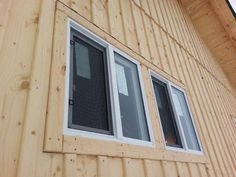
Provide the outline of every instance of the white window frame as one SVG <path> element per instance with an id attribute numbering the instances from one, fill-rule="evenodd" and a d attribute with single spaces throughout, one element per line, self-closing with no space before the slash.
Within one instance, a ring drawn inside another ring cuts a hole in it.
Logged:
<path id="1" fill-rule="evenodd" d="M 167 150 L 171 150 L 176 151 L 185 152 L 199 155 L 203 155 L 203 149 L 200 140 L 195 124 L 189 104 L 186 93 L 185 92 L 182 88 L 171 82 L 158 74 L 152 70 L 149 69 L 149 75 L 152 83 L 152 77 L 153 77 L 159 80 L 167 85 L 168 93 L 168 94 L 170 98 L 172 108 L 174 113 L 174 117 L 176 121 L 178 131 L 182 144 L 183 148 L 173 147 L 169 146 L 165 143 L 165 147 Z M 183 129 L 179 116 L 177 115 L 175 106 L 173 100 L 173 94 L 172 87 L 176 88 L 177 89 L 183 93 L 186 101 L 188 112 L 189 110 L 190 117 L 192 121 L 194 130 L 196 135 L 200 150 L 200 151 L 189 149 L 187 146 L 187 144 Z M 162 126 L 160 116 L 158 116 L 159 121 L 162 132 L 162 137 L 164 141 L 165 142 L 164 132 Z M 156 98 L 154 98 L 156 107 L 156 111 L 157 110 L 159 114 L 159 112 Z M 153 95 L 155 95 L 155 92 L 153 88 L 152 91 Z"/>
<path id="2" fill-rule="evenodd" d="M 102 39 L 79 24 L 72 19 L 68 18 L 67 23 L 67 45 L 66 64 L 65 87 L 65 92 L 64 115 L 64 135 L 77 136 L 101 140 L 110 141 L 120 142 L 122 143 L 138 145 L 151 147 L 155 147 L 155 143 L 151 124 L 150 117 L 147 104 L 147 100 L 145 94 L 146 93 L 144 88 L 143 81 L 141 73 L 141 67 L 139 62 L 135 60 L 131 57 Z M 111 110 L 113 130 L 113 135 L 109 135 L 93 132 L 75 129 L 69 128 L 68 125 L 68 113 L 69 107 L 68 103 L 69 95 L 70 66 L 70 38 L 71 28 L 72 28 L 100 45 L 106 49 L 107 58 L 108 66 L 108 77 L 110 96 Z M 123 135 L 121 119 L 120 112 L 119 99 L 117 85 L 115 67 L 114 51 L 115 52 L 135 64 L 136 63 L 139 80 L 142 97 L 147 125 L 148 133 L 149 133 L 150 141 L 141 140 L 125 137 Z"/>

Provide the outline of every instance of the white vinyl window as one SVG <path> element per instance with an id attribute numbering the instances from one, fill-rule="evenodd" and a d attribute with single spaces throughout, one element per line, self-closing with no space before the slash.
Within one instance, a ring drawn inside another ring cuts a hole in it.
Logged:
<path id="1" fill-rule="evenodd" d="M 125 54 L 72 20 L 68 20 L 68 47 L 67 66 L 66 75 L 65 104 L 65 116 L 64 129 L 65 134 L 117 141 L 127 142 L 127 143 L 153 146 L 153 140 L 146 100 L 144 96 L 144 89 L 140 72 L 140 64 L 129 56 Z"/>
<path id="2" fill-rule="evenodd" d="M 163 78 L 151 71 L 150 71 L 156 103 L 158 110 L 164 138 L 166 143 L 167 149 L 171 149 L 183 151 L 194 152 L 192 153 L 202 154 L 202 150 L 196 130 L 192 119 L 192 115 L 189 108 L 185 93 L 182 89 Z"/>

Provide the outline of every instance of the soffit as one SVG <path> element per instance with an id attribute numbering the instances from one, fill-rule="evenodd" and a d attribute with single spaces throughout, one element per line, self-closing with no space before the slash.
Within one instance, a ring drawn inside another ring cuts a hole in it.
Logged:
<path id="1" fill-rule="evenodd" d="M 229 7 L 225 0 L 180 0 L 187 12 L 190 16 L 194 24 L 201 36 L 208 46 L 228 77 L 232 84 L 236 87 L 236 21 Z"/>

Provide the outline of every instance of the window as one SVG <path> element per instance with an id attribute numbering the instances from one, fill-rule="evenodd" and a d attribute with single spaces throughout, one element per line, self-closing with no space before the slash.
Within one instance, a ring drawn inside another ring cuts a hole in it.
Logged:
<path id="1" fill-rule="evenodd" d="M 69 98 L 68 102 L 69 106 L 69 120 L 68 124 L 69 128 L 72 128 L 108 134 L 113 134 L 112 130 L 111 119 L 111 115 L 109 99 L 109 93 L 107 69 L 106 49 L 90 40 L 82 35 L 77 35 L 76 31 L 72 29 L 71 32 L 71 48 L 70 71 L 70 75 Z"/>
<path id="2" fill-rule="evenodd" d="M 116 72 L 116 76 L 118 87 L 119 97 L 119 101 L 121 117 L 122 122 L 123 134 L 126 137 L 144 140 L 149 141 L 149 137 L 146 119 L 144 107 L 142 99 L 142 95 L 138 77 L 137 66 L 120 55 L 116 53 L 115 54 Z"/>
<path id="3" fill-rule="evenodd" d="M 67 111 L 65 115 L 65 133 L 72 133 L 76 135 L 82 135 L 99 138 L 109 138 L 118 141 L 126 141 L 131 143 L 152 144 L 152 135 L 150 129 L 150 125 L 147 110 L 146 101 L 143 93 L 143 89 L 140 72 L 140 64 L 128 56 L 74 22 L 70 21 L 69 25 L 70 37 L 70 55 L 67 65 L 69 66 L 67 83 L 68 87 L 66 90 L 66 100 L 65 107 Z"/>
<path id="4" fill-rule="evenodd" d="M 167 145 L 177 147 L 182 147 L 182 145 L 178 131 L 177 125 L 174 116 L 174 112 L 173 112 L 171 104 L 170 99 L 168 92 L 167 84 L 164 83 L 154 78 L 152 78 L 153 86 L 155 94 L 157 104 L 161 120 L 163 131 Z"/>
<path id="5" fill-rule="evenodd" d="M 236 1 L 234 0 L 226 0 L 227 3 L 235 18 L 236 18 Z"/>
<path id="6" fill-rule="evenodd" d="M 192 118 L 188 105 L 185 94 L 182 90 L 172 84 L 168 81 L 156 75 L 155 73 L 151 72 L 151 76 L 156 102 L 160 117 L 160 121 L 161 123 L 166 144 L 169 147 L 180 148 L 184 149 L 188 151 L 193 151 L 197 152 L 201 151 L 201 149 Z"/>

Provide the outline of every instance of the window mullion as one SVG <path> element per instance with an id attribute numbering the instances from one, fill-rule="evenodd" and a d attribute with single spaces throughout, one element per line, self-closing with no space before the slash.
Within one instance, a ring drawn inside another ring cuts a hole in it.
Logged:
<path id="1" fill-rule="evenodd" d="M 176 110 L 173 100 L 173 92 L 171 88 L 171 85 L 168 81 L 167 85 L 168 89 L 171 102 L 171 106 L 172 104 L 174 114 L 176 121 L 180 136 L 181 139 L 183 144 L 183 148 L 187 150 L 188 150 L 187 144 L 183 129 L 181 122 Z"/>
<path id="2" fill-rule="evenodd" d="M 110 44 L 108 47 L 108 55 L 109 61 L 108 59 L 109 67 L 109 74 L 111 93 L 112 93 L 111 100 L 112 104 L 113 122 L 113 126 L 115 133 L 115 137 L 116 135 L 118 139 L 122 139 L 123 135 L 121 118 L 120 109 L 119 99 L 117 85 L 116 75 L 115 66 L 114 51 L 112 46 Z"/>

